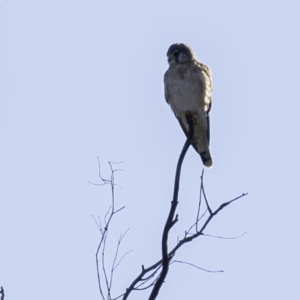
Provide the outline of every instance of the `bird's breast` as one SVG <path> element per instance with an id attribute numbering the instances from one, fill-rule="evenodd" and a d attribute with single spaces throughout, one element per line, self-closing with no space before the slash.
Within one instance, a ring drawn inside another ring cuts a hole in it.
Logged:
<path id="1" fill-rule="evenodd" d="M 165 86 L 167 99 L 170 105 L 176 116 L 182 113 L 187 111 L 192 112 L 200 112 L 203 108 L 204 110 L 206 91 L 206 85 L 205 78 L 201 71 L 189 66 L 180 65 L 178 66 L 174 66 L 168 70 L 166 74 L 165 81 Z"/>

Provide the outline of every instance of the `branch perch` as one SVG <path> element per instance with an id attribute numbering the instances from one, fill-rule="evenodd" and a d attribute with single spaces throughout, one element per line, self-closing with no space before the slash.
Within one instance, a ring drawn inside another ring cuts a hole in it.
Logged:
<path id="1" fill-rule="evenodd" d="M 229 201 L 223 203 L 214 211 L 210 206 L 204 188 L 204 170 L 201 175 L 200 193 L 196 215 L 196 219 L 189 229 L 185 231 L 182 239 L 178 239 L 177 244 L 169 251 L 168 246 L 169 232 L 178 221 L 178 214 L 175 213 L 177 209 L 181 170 L 184 159 L 189 147 L 193 143 L 194 127 L 192 116 L 188 115 L 186 118 L 189 125 L 189 132 L 185 143 L 179 157 L 176 168 L 173 197 L 167 219 L 163 230 L 161 244 L 161 259 L 147 268 L 142 265 L 140 273 L 126 289 L 124 293 L 112 299 L 111 293 L 114 271 L 119 265 L 122 260 L 130 251 L 126 252 L 118 261 L 117 258 L 120 244 L 127 231 L 122 235 L 121 233 L 118 243 L 113 262 L 109 273 L 106 271 L 103 258 L 102 265 L 103 280 L 106 286 L 107 300 L 116 300 L 120 298 L 127 300 L 131 292 L 145 290 L 152 287 L 148 300 L 154 300 L 156 299 L 169 271 L 169 268 L 172 263 L 178 263 L 185 264 L 203 271 L 214 273 L 222 272 L 222 270 L 215 271 L 202 268 L 190 262 L 175 260 L 174 258 L 177 251 L 184 245 L 201 236 L 209 236 L 217 238 L 225 238 L 218 236 L 214 236 L 204 233 L 208 225 L 217 214 L 232 203 L 248 194 L 244 193 L 237 197 Z M 118 170 L 114 170 L 110 164 L 112 174 L 110 179 L 103 178 L 100 173 L 100 162 L 99 165 L 99 175 L 102 181 L 102 185 L 108 184 L 111 185 L 112 199 L 112 203 L 105 216 L 103 225 L 94 218 L 97 225 L 101 233 L 101 238 L 97 249 L 96 256 L 97 272 L 99 289 L 102 299 L 105 300 L 104 291 L 101 285 L 100 276 L 100 271 L 98 257 L 101 248 L 102 256 L 104 258 L 105 246 L 111 221 L 115 214 L 124 208 L 115 209 L 114 192 L 114 173 Z M 202 212 L 202 205 L 205 205 L 204 212 Z M 240 235 L 232 238 L 233 239 L 240 237 Z"/>
<path id="2" fill-rule="evenodd" d="M 160 275 L 154 286 L 148 300 L 154 300 L 157 296 L 162 285 L 167 275 L 169 269 L 170 259 L 173 257 L 169 255 L 168 250 L 168 238 L 169 232 L 172 227 L 178 220 L 178 215 L 174 218 L 175 213 L 178 203 L 178 198 L 180 178 L 182 164 L 185 156 L 191 143 L 194 132 L 194 128 L 192 118 L 191 116 L 187 116 L 187 120 L 189 125 L 189 133 L 186 141 L 180 155 L 177 165 L 175 179 L 173 197 L 171 204 L 171 208 L 163 231 L 162 240 L 162 270 Z"/>
<path id="3" fill-rule="evenodd" d="M 1 296 L 1 300 L 4 300 L 5 295 L 3 287 L 1 286 L 0 292 Z"/>

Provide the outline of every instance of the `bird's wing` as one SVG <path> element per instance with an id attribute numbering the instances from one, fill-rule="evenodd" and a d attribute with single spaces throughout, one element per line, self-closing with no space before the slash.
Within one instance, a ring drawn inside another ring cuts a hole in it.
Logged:
<path id="1" fill-rule="evenodd" d="M 205 110 L 208 114 L 210 112 L 212 104 L 212 94 L 213 90 L 212 75 L 211 70 L 205 65 L 199 62 L 198 61 L 199 66 L 202 70 L 202 74 L 204 75 L 206 84 L 205 88 L 206 92 L 205 99 Z"/>
<path id="2" fill-rule="evenodd" d="M 167 76 L 168 78 L 168 71 L 166 71 L 164 75 L 164 85 L 165 99 L 168 104 L 169 104 L 169 99 L 170 95 L 168 86 L 168 82 L 166 81 L 168 81 Z"/>
<path id="3" fill-rule="evenodd" d="M 211 109 L 212 105 L 212 97 L 213 87 L 212 78 L 212 74 L 211 70 L 207 66 L 202 63 L 199 62 L 199 66 L 201 67 L 203 74 L 205 76 L 206 86 L 205 88 L 206 92 L 205 99 L 204 98 L 205 106 L 206 117 L 207 127 L 207 138 L 209 144 L 210 138 L 210 122 L 209 113 Z"/>

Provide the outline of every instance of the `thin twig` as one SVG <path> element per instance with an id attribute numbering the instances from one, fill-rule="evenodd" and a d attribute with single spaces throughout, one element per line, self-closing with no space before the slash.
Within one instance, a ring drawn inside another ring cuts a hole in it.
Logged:
<path id="1" fill-rule="evenodd" d="M 207 208 L 200 217 L 199 216 L 195 223 L 190 226 L 190 227 L 186 232 L 187 235 L 190 234 L 191 230 L 196 226 L 196 232 L 198 231 L 197 226 L 199 223 L 199 222 L 205 215 L 208 210 Z"/>
<path id="2" fill-rule="evenodd" d="M 124 209 L 126 207 L 124 206 L 114 211 L 113 214 L 115 214 Z"/>
<path id="3" fill-rule="evenodd" d="M 108 296 L 108 300 L 110 297 L 110 290 L 109 285 L 108 278 L 105 266 L 105 250 L 106 246 L 107 230 L 105 236 L 103 240 L 102 253 L 102 269 L 104 276 L 107 290 Z"/>
<path id="4" fill-rule="evenodd" d="M 116 259 L 117 261 L 120 245 L 122 241 L 122 240 L 128 231 L 130 229 L 128 228 L 125 232 L 124 234 L 120 234 L 120 237 L 118 241 L 117 246 L 115 253 L 115 255 L 112 266 L 111 267 L 110 277 L 109 290 L 111 290 L 112 286 L 114 270 L 115 270 Z"/>
<path id="5" fill-rule="evenodd" d="M 237 236 L 231 237 L 224 237 L 215 235 L 205 234 L 201 234 L 204 236 L 215 238 L 224 239 L 230 240 L 237 239 L 244 236 L 244 234 L 245 236 L 247 232 L 245 232 L 242 234 Z"/>
<path id="6" fill-rule="evenodd" d="M 203 168 L 201 176 L 200 191 L 199 197 L 198 206 L 197 212 L 195 226 L 196 224 L 196 231 L 198 231 L 198 227 L 199 217 L 201 207 L 201 203 L 202 187 L 201 189 L 202 180 L 204 173 L 204 168 Z"/>
<path id="7" fill-rule="evenodd" d="M 112 300 L 116 300 L 124 296 L 124 293 L 116 297 L 111 299 Z"/>
<path id="8" fill-rule="evenodd" d="M 97 227 L 98 227 L 98 228 L 101 233 L 101 229 L 100 222 L 98 224 L 98 222 L 94 216 L 93 214 L 92 217 L 93 218 L 95 222 Z M 98 217 L 99 219 L 99 216 Z"/>
<path id="9" fill-rule="evenodd" d="M 86 181 L 89 183 L 93 185 L 100 186 L 107 185 L 107 184 L 111 185 L 112 183 L 111 179 L 105 179 L 101 174 L 101 168 L 99 156 L 97 156 L 98 164 L 98 175 L 99 177 L 102 181 L 102 183 L 94 183 L 90 181 Z M 121 169 L 113 169 L 112 164 L 120 164 L 124 162 L 122 161 L 120 162 L 108 162 L 110 167 L 112 176 L 113 176 L 115 172 L 120 171 L 124 171 Z M 117 184 L 115 184 L 113 185 L 120 187 L 120 188 L 122 187 Z"/>
<path id="10" fill-rule="evenodd" d="M 217 270 L 215 271 L 206 269 L 199 267 L 194 264 L 188 262 L 176 260 L 175 260 L 171 263 L 179 263 L 189 265 L 200 270 L 211 273 L 220 273 L 225 271 L 223 270 Z"/>
<path id="11" fill-rule="evenodd" d="M 89 183 L 96 186 L 103 186 L 107 184 L 108 183 L 94 183 L 90 181 L 86 181 Z"/>
<path id="12" fill-rule="evenodd" d="M 111 188 L 111 204 L 108 209 L 104 217 L 104 227 L 102 227 L 100 217 L 98 223 L 94 216 L 93 217 L 96 224 L 101 233 L 101 237 L 97 248 L 96 255 L 96 265 L 97 273 L 98 285 L 102 300 L 106 300 L 105 299 L 103 288 L 101 283 L 100 268 L 99 255 L 101 250 L 101 263 L 102 267 L 101 269 L 104 276 L 105 284 L 106 285 L 107 299 L 111 299 L 111 289 L 113 277 L 113 270 L 118 266 L 112 266 L 111 274 L 109 279 L 106 269 L 105 262 L 105 257 L 106 243 L 108 236 L 109 230 L 109 226 L 111 222 L 114 215 L 119 212 L 125 208 L 125 206 L 118 209 L 115 208 L 115 202 L 114 187 L 116 186 L 114 176 L 115 172 L 119 171 L 121 169 L 114 169 L 113 166 L 114 162 L 109 162 L 111 173 L 110 179 L 105 179 L 101 174 L 100 162 L 99 157 L 97 157 L 98 161 L 99 173 L 99 177 L 103 183 L 99 185 L 104 185 L 109 184 Z M 116 262 L 117 256 L 114 261 L 114 265 Z M 120 238 L 122 239 L 125 234 Z M 117 164 L 122 162 L 116 162 Z M 118 254 L 118 248 L 116 254 Z M 117 265 L 121 262 L 119 261 Z M 118 297 L 119 299 L 122 295 Z"/>
<path id="13" fill-rule="evenodd" d="M 100 277 L 100 270 L 99 265 L 98 254 L 100 250 L 100 248 L 102 244 L 103 239 L 101 237 L 101 240 L 98 246 L 96 253 L 96 267 L 97 273 L 98 285 L 101 296 L 103 300 L 105 300 L 104 294 L 102 289 Z M 102 236 L 103 238 L 103 235 Z"/>
<path id="14" fill-rule="evenodd" d="M 107 219 L 106 221 L 108 214 L 110 218 L 111 213 L 110 215 L 110 211 L 112 207 L 112 205 L 110 205 L 104 217 L 104 223 L 106 228 L 107 223 Z"/>
<path id="15" fill-rule="evenodd" d="M 201 176 L 201 188 L 206 204 L 208 210 L 211 216 L 212 212 L 212 211 L 209 205 L 206 195 L 204 188 L 204 178 L 203 180 L 204 169 Z"/>
<path id="16" fill-rule="evenodd" d="M 170 255 L 174 256 L 177 250 L 183 246 L 185 244 L 192 241 L 193 240 L 203 234 L 203 232 L 206 228 L 207 226 L 216 215 L 227 206 L 233 202 L 236 201 L 241 198 L 246 196 L 247 194 L 248 193 L 243 193 L 243 194 L 231 200 L 220 205 L 218 209 L 212 213 L 204 223 L 199 231 L 192 235 L 184 238 L 170 251 L 169 255 Z"/>
<path id="17" fill-rule="evenodd" d="M 131 252 L 134 250 L 130 250 L 128 251 L 124 254 L 122 256 L 114 268 L 114 270 L 119 266 L 121 262 L 125 257 L 126 256 Z"/>
<path id="18" fill-rule="evenodd" d="M 145 287 L 141 288 L 136 288 L 134 289 L 140 291 L 145 290 L 151 287 L 151 286 L 155 286 L 154 285 L 157 280 L 157 277 L 152 283 Z"/>

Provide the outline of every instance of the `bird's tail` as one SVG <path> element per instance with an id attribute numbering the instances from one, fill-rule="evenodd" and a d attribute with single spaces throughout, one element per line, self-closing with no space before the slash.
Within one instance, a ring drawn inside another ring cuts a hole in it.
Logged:
<path id="1" fill-rule="evenodd" d="M 206 151 L 203 151 L 199 153 L 203 163 L 205 167 L 210 168 L 213 166 L 213 163 L 211 155 L 209 148 L 207 148 Z"/>

